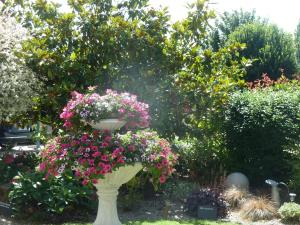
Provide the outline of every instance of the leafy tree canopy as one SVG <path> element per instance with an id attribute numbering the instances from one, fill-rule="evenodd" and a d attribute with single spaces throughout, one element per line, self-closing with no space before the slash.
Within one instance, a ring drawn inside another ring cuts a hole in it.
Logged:
<path id="1" fill-rule="evenodd" d="M 254 60 L 253 65 L 248 69 L 246 78 L 249 82 L 259 78 L 265 73 L 270 74 L 272 79 L 277 79 L 283 72 L 289 79 L 296 71 L 296 51 L 293 38 L 290 34 L 284 32 L 275 25 L 269 25 L 261 23 L 253 23 L 240 26 L 234 32 L 230 34 L 226 44 L 230 45 L 232 43 L 238 42 L 246 44 L 246 48 L 241 52 L 242 56 Z"/>

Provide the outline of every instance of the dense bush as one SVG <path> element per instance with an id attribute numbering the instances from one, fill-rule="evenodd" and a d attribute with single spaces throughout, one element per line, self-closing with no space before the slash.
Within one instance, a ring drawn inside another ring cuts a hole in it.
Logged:
<path id="1" fill-rule="evenodd" d="M 34 170 L 36 165 L 37 165 L 37 158 L 36 153 L 29 153 L 23 152 L 19 153 L 7 152 L 1 155 L 0 160 L 0 184 L 9 183 L 12 181 L 13 177 L 14 177 L 20 172 L 28 172 Z"/>
<path id="2" fill-rule="evenodd" d="M 238 171 L 242 172 L 248 176 L 252 184 L 263 184 L 264 180 L 268 178 L 286 181 L 291 174 L 291 170 L 290 161 L 293 157 L 295 149 L 295 144 L 298 140 L 300 132 L 300 120 L 299 116 L 300 110 L 299 106 L 300 102 L 300 89 L 299 84 L 292 82 L 283 83 L 279 82 L 266 88 L 258 87 L 250 90 L 246 90 L 237 92 L 231 96 L 227 109 L 226 114 L 225 128 L 227 141 L 228 155 L 227 167 L 231 171 Z"/>
<path id="3" fill-rule="evenodd" d="M 296 203 L 285 203 L 278 209 L 279 214 L 283 221 L 288 222 L 290 222 L 298 224 L 300 223 L 300 205 Z"/>
<path id="4" fill-rule="evenodd" d="M 173 148 L 178 152 L 179 158 L 178 157 L 179 162 L 177 168 L 177 170 L 181 176 L 182 175 L 187 176 L 196 181 L 202 185 L 206 185 L 211 186 L 218 185 L 222 182 L 222 178 L 225 172 L 223 169 L 224 167 L 223 162 L 225 151 L 223 144 L 222 138 L 215 135 L 214 138 L 212 136 L 204 138 L 194 138 L 188 137 L 181 139 L 175 138 L 173 142 L 174 146 Z"/>
<path id="5" fill-rule="evenodd" d="M 191 193 L 198 190 L 199 188 L 199 184 L 196 183 L 191 181 L 176 179 L 172 179 L 174 180 L 170 180 L 165 183 L 162 188 L 164 194 L 168 200 L 171 200 L 180 201 L 184 202 L 186 199 L 190 194 Z"/>
<path id="6" fill-rule="evenodd" d="M 226 216 L 227 214 L 227 208 L 228 206 L 222 195 L 218 192 L 211 189 L 202 189 L 199 191 L 195 192 L 188 196 L 186 203 L 186 209 L 189 214 L 193 216 L 197 216 L 198 206 L 208 206 L 216 208 L 217 210 L 218 217 L 222 218 Z"/>
<path id="7" fill-rule="evenodd" d="M 69 212 L 75 212 L 79 213 L 91 211 L 91 209 L 97 201 L 91 201 L 92 191 L 86 187 L 83 187 L 78 180 L 74 179 L 72 176 L 64 175 L 60 177 L 47 180 L 44 178 L 45 174 L 38 172 L 31 172 L 27 173 L 24 173 L 15 178 L 11 191 L 9 195 L 9 200 L 15 216 L 22 218 L 24 217 L 28 218 L 28 217 L 36 219 L 55 219 L 56 215 L 59 220 L 59 215 L 65 215 Z M 79 207 L 81 211 L 78 211 Z"/>

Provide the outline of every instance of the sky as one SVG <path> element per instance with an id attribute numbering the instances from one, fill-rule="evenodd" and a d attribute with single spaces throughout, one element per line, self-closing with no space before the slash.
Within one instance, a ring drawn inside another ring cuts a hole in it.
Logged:
<path id="1" fill-rule="evenodd" d="M 274 23 L 287 32 L 294 33 L 300 18 L 300 0 L 210 0 L 212 8 L 216 10 L 217 14 L 221 14 L 222 12 L 227 11 L 238 10 L 242 8 L 245 11 L 250 11 L 255 10 L 258 16 L 266 18 L 272 23 Z M 195 1 L 193 0 L 149 0 L 150 6 L 157 7 L 164 6 L 162 7 L 168 6 L 170 14 L 173 21 L 179 20 L 185 17 L 187 13 L 186 4 Z M 64 7 L 66 0 L 52 0 L 52 1 L 61 3 Z"/>
<path id="2" fill-rule="evenodd" d="M 239 10 L 241 8 L 246 11 L 250 11 L 255 8 L 257 14 L 261 17 L 268 18 L 271 23 L 274 23 L 284 30 L 288 32 L 294 33 L 300 18 L 300 0 L 211 0 L 211 7 L 215 9 L 217 13 L 221 13 L 225 11 Z M 175 21 L 184 18 L 187 12 L 185 5 L 189 2 L 193 2 L 193 0 L 150 0 L 151 5 L 155 7 L 164 6 L 168 6 L 173 21 Z"/>

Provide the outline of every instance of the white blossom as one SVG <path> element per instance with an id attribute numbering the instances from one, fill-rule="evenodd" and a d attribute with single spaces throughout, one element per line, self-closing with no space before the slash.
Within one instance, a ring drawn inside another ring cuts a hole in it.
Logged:
<path id="1" fill-rule="evenodd" d="M 32 107 L 33 103 L 32 99 L 37 95 L 37 90 L 39 90 L 40 85 L 34 73 L 26 66 L 24 61 L 18 57 L 17 58 L 16 52 L 20 52 L 22 42 L 28 37 L 27 30 L 23 27 L 13 18 L 7 15 L 0 15 L 0 120 L 8 120 L 15 116 L 28 111 Z"/>

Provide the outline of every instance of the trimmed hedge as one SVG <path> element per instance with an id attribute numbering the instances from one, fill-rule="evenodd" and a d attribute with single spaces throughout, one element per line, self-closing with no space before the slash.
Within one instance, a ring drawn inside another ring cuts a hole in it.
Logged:
<path id="1" fill-rule="evenodd" d="M 250 178 L 250 182 L 255 185 L 263 184 L 265 179 L 271 178 L 275 180 L 280 180 L 287 181 L 291 173 L 292 168 L 289 162 L 293 157 L 293 153 L 300 134 L 300 86 L 284 84 L 283 86 L 274 86 L 266 88 L 259 88 L 251 90 L 246 90 L 234 93 L 230 98 L 225 115 L 225 130 L 227 139 L 228 157 L 227 164 L 229 171 L 239 171 L 244 173 Z"/>

